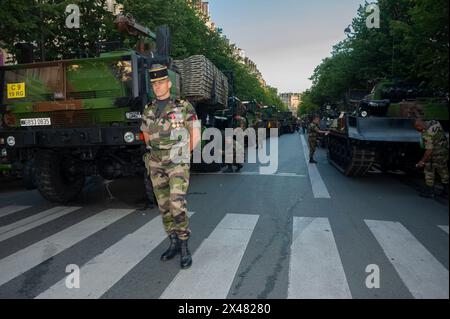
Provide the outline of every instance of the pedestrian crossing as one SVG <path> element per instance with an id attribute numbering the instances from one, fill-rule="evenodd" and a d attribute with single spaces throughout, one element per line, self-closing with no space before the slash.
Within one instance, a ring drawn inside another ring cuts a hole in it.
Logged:
<path id="1" fill-rule="evenodd" d="M 30 206 L 22 206 L 10 205 L 12 206 L 8 206 L 0 208 L 0 218 L 3 217 L 7 216 L 14 213 L 30 208 Z"/>
<path id="2" fill-rule="evenodd" d="M 159 299 L 224 299 L 228 297 L 236 279 L 243 275 L 242 269 L 247 268 L 245 256 L 251 251 L 262 248 L 256 229 L 262 221 L 259 214 L 242 214 L 230 213 L 222 217 L 216 224 L 209 226 L 207 234 L 196 248 L 192 249 L 193 265 L 189 270 L 178 270 L 174 276 L 166 278 L 167 285 L 162 290 Z M 352 243 L 338 241 L 335 232 L 339 231 L 327 217 L 297 217 L 291 219 L 291 240 L 284 266 L 288 269 L 287 274 L 285 292 L 280 298 L 297 299 L 343 299 L 358 298 L 359 293 L 351 279 L 353 274 L 347 270 L 341 253 L 345 249 L 352 249 Z M 95 253 L 79 265 L 80 287 L 71 289 L 66 286 L 66 277 L 57 276 L 31 297 L 41 299 L 98 299 L 105 295 L 150 255 L 163 245 L 166 238 L 160 219 L 156 214 L 134 230 L 123 235 L 100 252 Z M 449 299 L 448 270 L 406 226 L 399 222 L 365 219 L 364 224 L 379 248 L 379 252 L 390 264 L 393 270 L 410 293 L 410 298 Z M 68 251 L 82 241 L 93 240 L 92 245 L 96 244 L 91 236 L 101 231 L 106 231 L 113 225 L 127 222 L 125 217 L 142 213 L 131 209 L 106 209 L 81 220 L 74 219 L 73 224 L 6 256 L 0 258 L 0 296 L 17 296 L 18 291 L 9 291 L 11 282 L 19 278 L 30 275 L 30 271 Z M 15 240 L 15 236 L 26 232 L 33 233 L 40 226 L 70 214 L 75 216 L 81 207 L 56 206 L 19 219 L 0 227 L 0 246 Z M 0 208 L 0 217 L 9 216 L 7 220 L 30 206 L 10 206 Z M 442 236 L 447 237 L 448 248 L 448 226 L 436 225 L 433 229 Z M 188 212 L 194 223 L 201 222 L 201 212 Z M 267 280 L 268 274 L 260 271 L 257 275 L 260 281 Z M 164 277 L 164 269 L 172 263 L 160 263 L 160 270 Z M 371 259 L 367 264 L 377 263 Z M 131 283 L 128 289 L 134 289 Z M 142 291 L 142 298 L 146 297 Z"/>
<path id="3" fill-rule="evenodd" d="M 415 298 L 438 299 L 449 299 L 448 285 L 449 281 L 449 271 L 418 241 L 414 237 L 404 226 L 397 222 L 385 221 L 377 221 L 365 220 L 366 223 L 374 235 L 403 281 Z M 442 289 L 442 282 L 447 283 L 447 289 Z"/>
<path id="4" fill-rule="evenodd" d="M 291 250 L 291 255 L 289 273 L 289 279 L 288 298 L 293 299 L 348 299 L 352 298 L 350 290 L 347 283 L 346 277 L 333 235 L 330 224 L 327 218 L 304 218 L 294 217 L 293 226 L 293 236 Z"/>
<path id="5" fill-rule="evenodd" d="M 444 226 L 440 225 L 439 228 L 440 228 L 445 232 L 448 234 L 449 234 L 449 226 Z"/>
<path id="6" fill-rule="evenodd" d="M 189 270 L 179 273 L 162 294 L 161 299 L 224 299 L 226 298 L 233 280 L 259 217 L 257 215 L 227 214 L 208 238 L 207 237 L 198 250 L 194 253 L 193 258 L 195 266 Z"/>
<path id="7" fill-rule="evenodd" d="M 53 207 L 45 211 L 20 220 L 16 222 L 6 226 L 0 227 L 0 241 L 2 241 L 18 235 L 39 226 L 56 219 L 68 214 L 81 208 L 82 207 Z"/>
<path id="8" fill-rule="evenodd" d="M 3 284 L 56 255 L 109 225 L 129 214 L 134 210 L 126 209 L 109 209 L 93 216 L 49 237 L 23 249 L 1 260 L 0 261 L 0 285 Z"/>

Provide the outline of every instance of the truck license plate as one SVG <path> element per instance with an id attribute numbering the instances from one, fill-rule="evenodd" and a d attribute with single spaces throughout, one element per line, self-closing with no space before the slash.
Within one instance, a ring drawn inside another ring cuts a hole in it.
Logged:
<path id="1" fill-rule="evenodd" d="M 20 123 L 22 127 L 27 126 L 47 126 L 51 125 L 51 119 L 49 118 L 32 118 L 28 119 L 22 119 L 21 118 Z"/>

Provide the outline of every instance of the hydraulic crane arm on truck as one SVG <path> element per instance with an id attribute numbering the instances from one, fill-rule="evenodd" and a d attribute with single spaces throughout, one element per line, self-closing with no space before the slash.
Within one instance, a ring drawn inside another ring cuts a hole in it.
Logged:
<path id="1" fill-rule="evenodd" d="M 156 41 L 156 34 L 151 31 L 146 27 L 136 22 L 131 14 L 124 15 L 120 13 L 116 18 L 114 22 L 119 32 L 123 33 L 127 33 L 134 36 L 145 36 L 150 38 Z"/>

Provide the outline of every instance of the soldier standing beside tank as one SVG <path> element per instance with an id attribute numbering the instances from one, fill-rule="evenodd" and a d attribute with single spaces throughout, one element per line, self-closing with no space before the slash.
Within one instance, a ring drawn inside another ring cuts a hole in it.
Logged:
<path id="1" fill-rule="evenodd" d="M 318 163 L 314 160 L 314 156 L 317 146 L 317 141 L 320 134 L 327 135 L 329 134 L 329 132 L 320 130 L 319 124 L 320 122 L 320 117 L 318 116 L 314 116 L 312 121 L 308 127 L 308 136 L 309 152 L 309 156 L 310 158 L 309 163 L 313 164 L 317 164 Z"/>
<path id="2" fill-rule="evenodd" d="M 200 134 L 194 123 L 198 118 L 192 105 L 188 102 L 171 98 L 170 91 L 172 84 L 168 75 L 168 69 L 164 66 L 154 66 L 150 71 L 152 86 L 156 99 L 147 105 L 143 113 L 141 129 L 144 134 L 145 142 L 150 149 L 149 153 L 145 155 L 144 160 L 150 172 L 150 176 L 162 218 L 164 227 L 170 239 L 170 246 L 161 256 L 162 262 L 172 259 L 179 253 L 181 254 L 180 265 L 182 269 L 190 268 L 192 262 L 192 258 L 188 248 L 188 241 L 190 233 L 186 199 L 190 175 L 190 153 L 189 158 L 180 163 L 172 159 L 171 150 L 181 142 L 173 138 L 174 133 L 181 129 L 186 129 L 190 137 L 189 142 L 189 152 L 193 150 L 197 144 Z"/>
<path id="3" fill-rule="evenodd" d="M 243 155 L 245 151 L 244 147 L 240 143 L 239 139 L 234 136 L 229 137 L 225 136 L 225 145 L 229 145 L 232 144 L 233 154 L 233 163 L 227 163 L 227 169 L 223 173 L 233 173 L 233 166 L 236 166 L 236 172 L 240 172 L 243 167 L 241 161 L 238 157 L 239 154 Z M 233 124 L 232 125 L 234 129 L 239 128 L 244 131 L 246 128 L 245 120 L 240 116 L 236 116 L 233 120 Z"/>
<path id="4" fill-rule="evenodd" d="M 430 198 L 435 196 L 434 188 L 436 176 L 434 175 L 438 174 L 444 187 L 444 196 L 448 196 L 449 178 L 448 166 L 449 150 L 449 146 L 447 138 L 441 124 L 437 121 L 433 121 L 425 122 L 419 118 L 413 123 L 416 130 L 421 133 L 421 141 L 422 147 L 426 150 L 420 162 L 415 166 L 424 169 L 426 187 L 420 194 L 421 196 Z"/>

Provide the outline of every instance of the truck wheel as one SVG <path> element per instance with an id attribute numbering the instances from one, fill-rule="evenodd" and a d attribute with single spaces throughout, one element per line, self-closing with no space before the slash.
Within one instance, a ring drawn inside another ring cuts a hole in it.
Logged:
<path id="1" fill-rule="evenodd" d="M 81 191 L 85 182 L 85 176 L 76 172 L 75 161 L 72 157 L 63 155 L 50 151 L 42 151 L 37 154 L 35 165 L 37 187 L 42 196 L 49 201 L 59 203 L 66 203 L 74 200 Z"/>
<path id="2" fill-rule="evenodd" d="M 149 202 L 150 203 L 156 205 L 157 205 L 157 201 L 155 195 L 154 196 L 153 186 L 150 178 L 146 170 L 144 173 L 144 181 L 147 198 Z"/>
<path id="3" fill-rule="evenodd" d="M 35 165 L 35 160 L 33 159 L 28 161 L 27 161 L 23 169 L 23 181 L 25 186 L 27 190 L 32 190 L 37 188 L 36 184 Z"/>

